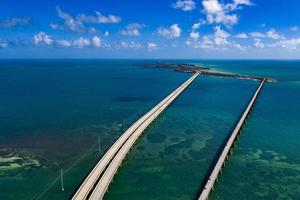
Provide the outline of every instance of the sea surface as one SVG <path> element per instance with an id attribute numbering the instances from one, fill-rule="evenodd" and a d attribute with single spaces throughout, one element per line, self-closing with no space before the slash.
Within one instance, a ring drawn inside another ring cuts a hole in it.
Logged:
<path id="1" fill-rule="evenodd" d="M 157 62 L 158 60 L 45 60 L 0 60 L 0 199 L 69 199 L 91 169 L 115 140 L 135 121 L 191 76 L 189 74 L 173 72 L 169 69 L 154 69 L 144 68 L 141 64 Z M 138 200 L 142 199 L 173 200 L 183 200 L 194 199 L 199 191 L 211 166 L 225 139 L 232 130 L 259 84 L 255 81 L 206 76 L 199 76 L 172 104 L 153 124 L 136 143 L 114 178 L 105 199 Z M 199 64 L 224 72 L 265 76 L 277 79 L 277 83 L 265 84 L 256 104 L 242 131 L 236 146 L 209 199 L 226 199 L 230 200 L 251 199 L 299 199 L 300 193 L 300 61 L 262 60 L 241 61 L 223 60 L 162 60 L 166 62 Z"/>

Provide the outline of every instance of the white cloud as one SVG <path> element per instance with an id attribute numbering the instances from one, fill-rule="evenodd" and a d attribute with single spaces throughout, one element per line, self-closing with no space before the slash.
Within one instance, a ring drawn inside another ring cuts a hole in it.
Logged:
<path id="1" fill-rule="evenodd" d="M 90 27 L 92 28 L 89 28 L 88 32 L 91 33 L 97 33 L 99 31 L 94 27 Z"/>
<path id="2" fill-rule="evenodd" d="M 102 46 L 102 48 L 110 48 L 112 45 L 109 43 L 103 43 Z"/>
<path id="3" fill-rule="evenodd" d="M 102 45 L 102 41 L 100 37 L 96 36 L 94 36 L 91 41 L 92 45 L 96 47 L 101 47 Z"/>
<path id="4" fill-rule="evenodd" d="M 247 39 L 248 37 L 249 36 L 245 33 L 240 33 L 235 36 L 235 37 L 239 39 Z"/>
<path id="5" fill-rule="evenodd" d="M 68 40 L 64 39 L 56 40 L 52 39 L 52 36 L 45 34 L 47 33 L 41 32 L 35 35 L 34 34 L 33 40 L 34 44 L 38 45 L 39 44 L 43 44 L 48 45 L 57 44 L 58 46 L 65 47 L 75 47 L 79 48 L 90 47 L 98 47 L 96 48 L 103 47 L 107 47 L 108 45 L 109 44 L 104 44 L 103 45 L 102 40 L 99 36 L 95 36 L 91 38 L 87 38 L 81 37 L 77 39 L 73 40 Z"/>
<path id="6" fill-rule="evenodd" d="M 90 47 L 98 47 L 96 48 L 104 47 L 102 48 L 110 47 L 110 44 L 105 43 L 104 44 L 102 40 L 99 36 L 95 36 L 90 39 L 82 37 L 81 37 L 77 39 L 72 42 L 72 46 L 79 48 Z"/>
<path id="7" fill-rule="evenodd" d="M 189 37 L 187 41 L 185 43 L 189 46 L 194 48 L 211 49 L 225 49 L 225 47 L 234 47 L 242 50 L 246 49 L 241 45 L 237 43 L 229 41 L 229 39 L 231 36 L 229 33 L 221 29 L 221 26 L 216 26 L 214 29 L 214 34 L 212 35 L 206 35 L 201 38 L 199 33 L 197 32 L 191 32 Z"/>
<path id="8" fill-rule="evenodd" d="M 23 18 L 10 18 L 0 22 L 0 28 L 12 28 L 17 26 L 19 25 L 23 26 L 21 25 L 26 25 L 30 23 L 30 19 L 29 17 L 25 17 Z"/>
<path id="9" fill-rule="evenodd" d="M 1 40 L 0 38 L 0 48 L 4 48 L 8 47 L 8 42 L 5 40 Z"/>
<path id="10" fill-rule="evenodd" d="M 216 23 L 222 23 L 227 26 L 231 26 L 238 23 L 238 18 L 236 14 L 231 14 L 233 15 L 223 14 L 225 13 L 217 15 L 214 19 L 210 17 L 208 18 L 211 23 L 215 22 Z"/>
<path id="11" fill-rule="evenodd" d="M 200 44 L 200 34 L 197 32 L 191 32 L 189 37 L 187 41 L 185 43 L 189 46 L 193 47 L 194 48 L 199 48 Z"/>
<path id="12" fill-rule="evenodd" d="M 251 5 L 253 4 L 249 1 L 251 0 L 234 0 L 234 3 L 242 5 Z"/>
<path id="13" fill-rule="evenodd" d="M 263 38 L 267 36 L 263 33 L 259 32 L 253 32 L 249 34 L 252 35 L 250 36 L 257 38 Z"/>
<path id="14" fill-rule="evenodd" d="M 168 28 L 159 28 L 158 30 L 158 34 L 165 37 L 170 39 L 175 38 L 176 38 L 180 37 L 181 33 L 181 28 L 177 25 L 179 24 L 174 24 Z"/>
<path id="15" fill-rule="evenodd" d="M 189 40 L 188 39 L 185 43 L 186 45 L 194 48 L 198 48 L 196 46 L 196 43 Z M 197 40 L 197 45 L 199 43 Z"/>
<path id="16" fill-rule="evenodd" d="M 56 9 L 59 17 L 64 20 L 64 25 L 68 28 L 73 31 L 79 32 L 83 32 L 84 30 L 84 26 L 82 22 L 82 21 L 74 19 L 70 14 L 64 12 L 60 9 L 61 8 L 57 6 Z"/>
<path id="17" fill-rule="evenodd" d="M 196 48 L 209 49 L 214 48 L 214 42 L 212 41 L 212 37 L 210 36 L 204 36 L 202 39 L 198 38 L 193 40 L 192 38 L 191 40 L 191 38 L 186 41 L 186 45 L 190 46 L 190 47 L 194 48 L 198 49 Z"/>
<path id="18" fill-rule="evenodd" d="M 264 48 L 265 46 L 264 42 L 263 44 L 260 38 L 255 38 L 254 41 L 254 46 L 258 48 Z"/>
<path id="19" fill-rule="evenodd" d="M 202 2 L 204 9 L 205 14 L 206 12 L 208 24 L 209 22 L 210 24 L 215 23 L 222 23 L 229 26 L 236 24 L 238 20 L 237 16 L 234 14 L 226 14 L 225 10 L 222 4 L 217 0 L 204 0 Z"/>
<path id="20" fill-rule="evenodd" d="M 249 1 L 251 0 L 233 0 L 233 2 L 234 3 L 225 5 L 230 9 L 232 10 L 241 9 L 241 5 L 244 5 L 249 6 L 254 5 Z"/>
<path id="21" fill-rule="evenodd" d="M 63 11 L 62 10 L 61 8 L 57 6 L 56 9 L 59 17 L 64 20 L 64 26 L 73 31 L 78 32 L 84 32 L 86 28 L 85 29 L 85 24 L 115 24 L 120 22 L 122 19 L 118 16 L 109 14 L 110 15 L 105 16 L 100 13 L 101 12 L 95 11 L 96 15 L 93 15 L 79 14 L 75 17 Z M 53 23 L 51 27 L 51 28 L 55 29 L 62 26 Z"/>
<path id="22" fill-rule="evenodd" d="M 232 46 L 238 49 L 243 51 L 247 50 L 247 47 L 243 46 L 242 45 L 235 42 L 234 43 L 233 41 Z"/>
<path id="23" fill-rule="evenodd" d="M 228 47 L 232 47 L 243 51 L 247 49 L 246 47 L 234 41 L 230 41 L 231 35 L 227 32 L 221 29 L 221 26 L 216 26 L 214 29 L 214 34 L 212 35 L 206 35 L 201 38 L 199 34 L 195 32 L 191 32 L 190 35 L 188 39 L 185 43 L 189 46 L 193 48 L 211 49 L 220 50 L 225 49 Z"/>
<path id="24" fill-rule="evenodd" d="M 87 23 L 102 24 L 115 24 L 121 22 L 121 18 L 120 17 L 115 15 L 111 15 L 111 14 L 107 16 L 102 15 L 99 11 L 95 11 L 96 15 L 91 15 L 81 14 L 77 15 L 76 19 L 81 22 Z"/>
<path id="25" fill-rule="evenodd" d="M 206 21 L 205 21 L 201 19 L 200 21 L 194 24 L 193 23 L 192 30 L 198 30 L 202 25 L 206 24 Z"/>
<path id="26" fill-rule="evenodd" d="M 196 7 L 196 3 L 192 0 L 177 0 L 176 3 L 172 4 L 172 7 L 176 9 L 182 9 L 184 11 L 191 11 L 195 9 Z"/>
<path id="27" fill-rule="evenodd" d="M 290 30 L 294 32 L 298 31 L 299 29 L 299 27 L 297 26 L 294 26 L 290 27 Z"/>
<path id="28" fill-rule="evenodd" d="M 203 11 L 206 15 L 208 23 L 211 24 L 215 23 L 218 24 L 223 24 L 227 26 L 231 26 L 237 23 L 238 21 L 238 15 L 231 13 L 236 10 L 241 9 L 240 5 L 251 5 L 250 1 L 244 0 L 235 0 L 233 3 L 229 4 L 223 4 L 218 1 L 220 0 L 203 0 L 202 3 L 204 9 Z"/>
<path id="29" fill-rule="evenodd" d="M 121 32 L 122 35 L 133 36 L 138 36 L 140 35 L 140 31 L 143 27 L 143 25 L 137 23 L 134 23 L 127 25 L 124 31 L 123 29 Z"/>
<path id="30" fill-rule="evenodd" d="M 193 23 L 192 29 L 195 30 L 199 29 L 201 25 L 200 23 L 195 23 L 194 25 Z"/>
<path id="31" fill-rule="evenodd" d="M 90 47 L 107 48 L 112 46 L 108 43 L 104 43 L 101 38 L 102 37 L 96 36 L 89 38 L 81 37 L 77 39 L 72 40 L 70 39 L 56 39 L 54 38 L 50 35 L 44 32 L 39 32 L 32 36 L 32 44 L 39 45 L 47 46 L 60 47 L 78 47 L 76 48 Z M 5 48 L 9 46 L 25 45 L 29 44 L 25 41 L 20 40 L 15 42 L 10 41 L 3 39 L 0 38 L 0 48 Z"/>
<path id="32" fill-rule="evenodd" d="M 96 24 L 98 23 L 97 12 L 96 10 L 96 16 L 83 14 L 79 14 L 76 16 L 76 20 L 83 23 L 89 23 Z"/>
<path id="33" fill-rule="evenodd" d="M 203 0 L 202 3 L 205 11 L 209 14 L 216 14 L 222 12 L 223 12 L 223 10 L 222 6 L 219 2 L 218 0 Z"/>
<path id="34" fill-rule="evenodd" d="M 230 36 L 231 35 L 227 32 L 223 30 L 222 30 L 220 26 L 216 26 L 218 27 L 215 27 L 214 40 L 216 45 L 219 46 L 226 46 L 232 44 L 227 40 Z"/>
<path id="35" fill-rule="evenodd" d="M 284 36 L 279 34 L 275 29 L 270 29 L 270 30 L 264 33 L 262 32 L 251 32 L 250 35 L 255 38 L 269 38 L 275 40 L 282 39 L 286 38 Z"/>
<path id="36" fill-rule="evenodd" d="M 50 23 L 49 27 L 50 25 L 50 29 L 51 28 L 54 30 L 63 30 L 63 26 L 61 26 L 58 24 L 54 23 Z"/>
<path id="37" fill-rule="evenodd" d="M 76 47 L 81 48 L 88 46 L 90 46 L 91 42 L 89 41 L 91 40 L 81 37 L 78 39 L 73 41 L 72 45 Z"/>
<path id="38" fill-rule="evenodd" d="M 158 45 L 156 43 L 148 42 L 147 43 L 147 49 L 151 51 L 152 50 L 154 50 L 158 49 Z"/>
<path id="39" fill-rule="evenodd" d="M 271 29 L 267 32 L 266 33 L 267 37 L 272 38 L 270 39 L 276 40 L 280 39 L 282 36 L 278 33 L 277 33 L 275 29 Z"/>
<path id="40" fill-rule="evenodd" d="M 57 42 L 60 46 L 65 47 L 70 47 L 72 45 L 71 41 L 65 40 L 57 40 Z"/>
<path id="41" fill-rule="evenodd" d="M 138 49 L 142 47 L 142 45 L 140 43 L 132 41 L 121 41 L 120 46 L 124 48 L 131 48 Z"/>
<path id="42" fill-rule="evenodd" d="M 97 17 L 97 19 L 98 23 L 103 24 L 115 24 L 121 22 L 121 18 L 120 17 L 115 15 L 111 15 L 111 14 L 107 16 L 102 15 L 100 12 L 96 11 Z"/>
<path id="43" fill-rule="evenodd" d="M 266 24 L 264 23 L 258 26 L 261 28 L 265 28 L 266 26 Z"/>
<path id="44" fill-rule="evenodd" d="M 53 44 L 54 40 L 53 40 L 51 35 L 47 35 L 47 34 L 43 32 L 41 32 L 37 33 L 35 36 L 34 34 L 33 40 L 36 45 L 41 44 L 39 43 L 43 44 L 48 45 L 48 46 Z"/>
<path id="45" fill-rule="evenodd" d="M 202 46 L 200 47 L 205 48 L 212 48 L 213 46 L 213 42 L 208 36 L 204 36 L 203 39 Z"/>
<path id="46" fill-rule="evenodd" d="M 191 32 L 190 34 L 190 38 L 194 40 L 198 40 L 200 36 L 199 32 Z"/>
<path id="47" fill-rule="evenodd" d="M 277 46 L 288 49 L 293 50 L 298 49 L 296 48 L 300 47 L 300 38 L 294 38 L 290 39 L 285 39 L 281 40 L 274 44 L 275 48 Z"/>

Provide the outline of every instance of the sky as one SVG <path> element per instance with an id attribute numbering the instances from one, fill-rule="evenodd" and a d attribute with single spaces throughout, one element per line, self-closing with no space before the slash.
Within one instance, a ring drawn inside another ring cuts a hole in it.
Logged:
<path id="1" fill-rule="evenodd" d="M 41 1 L 35 0 L 2 0 L 0 8 L 0 58 L 163 58 L 186 59 L 300 59 L 300 0 L 163 0 L 45 0 Z"/>

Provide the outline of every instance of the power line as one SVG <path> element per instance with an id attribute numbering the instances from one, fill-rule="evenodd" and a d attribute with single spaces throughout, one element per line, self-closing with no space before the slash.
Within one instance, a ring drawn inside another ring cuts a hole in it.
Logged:
<path id="1" fill-rule="evenodd" d="M 96 145 L 98 144 L 98 151 L 100 155 L 101 153 L 101 143 L 100 136 L 98 136 L 98 143 L 97 142 L 88 149 L 87 150 L 84 154 L 72 163 L 69 168 L 65 169 L 63 173 L 63 171 L 61 167 L 60 169 L 60 173 L 55 179 L 44 186 L 41 190 L 34 194 L 31 198 L 31 200 L 37 200 L 41 198 L 44 194 L 52 188 L 57 181 L 61 180 L 61 190 L 64 191 L 64 185 L 63 178 L 63 174 L 67 174 L 71 169 L 83 159 L 87 156 L 90 151 L 95 148 Z M 145 112 L 145 108 L 138 110 L 138 112 L 137 112 L 128 118 L 127 117 L 127 121 L 129 121 L 137 117 L 135 116 L 137 115 L 141 115 L 141 113 Z M 123 122 L 123 131 L 125 131 L 125 119 Z M 111 128 L 104 133 L 105 134 L 115 129 Z"/>

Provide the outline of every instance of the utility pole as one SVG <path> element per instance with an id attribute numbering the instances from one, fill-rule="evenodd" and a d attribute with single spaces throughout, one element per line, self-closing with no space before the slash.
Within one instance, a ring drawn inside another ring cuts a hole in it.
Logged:
<path id="1" fill-rule="evenodd" d="M 99 155 L 101 153 L 101 149 L 100 136 L 98 136 L 98 149 Z"/>
<path id="2" fill-rule="evenodd" d="M 125 132 L 125 119 L 123 122 L 123 132 Z"/>
<path id="3" fill-rule="evenodd" d="M 60 172 L 61 186 L 61 191 L 63 192 L 64 191 L 64 187 L 63 176 L 63 170 L 64 169 L 60 168 Z"/>

